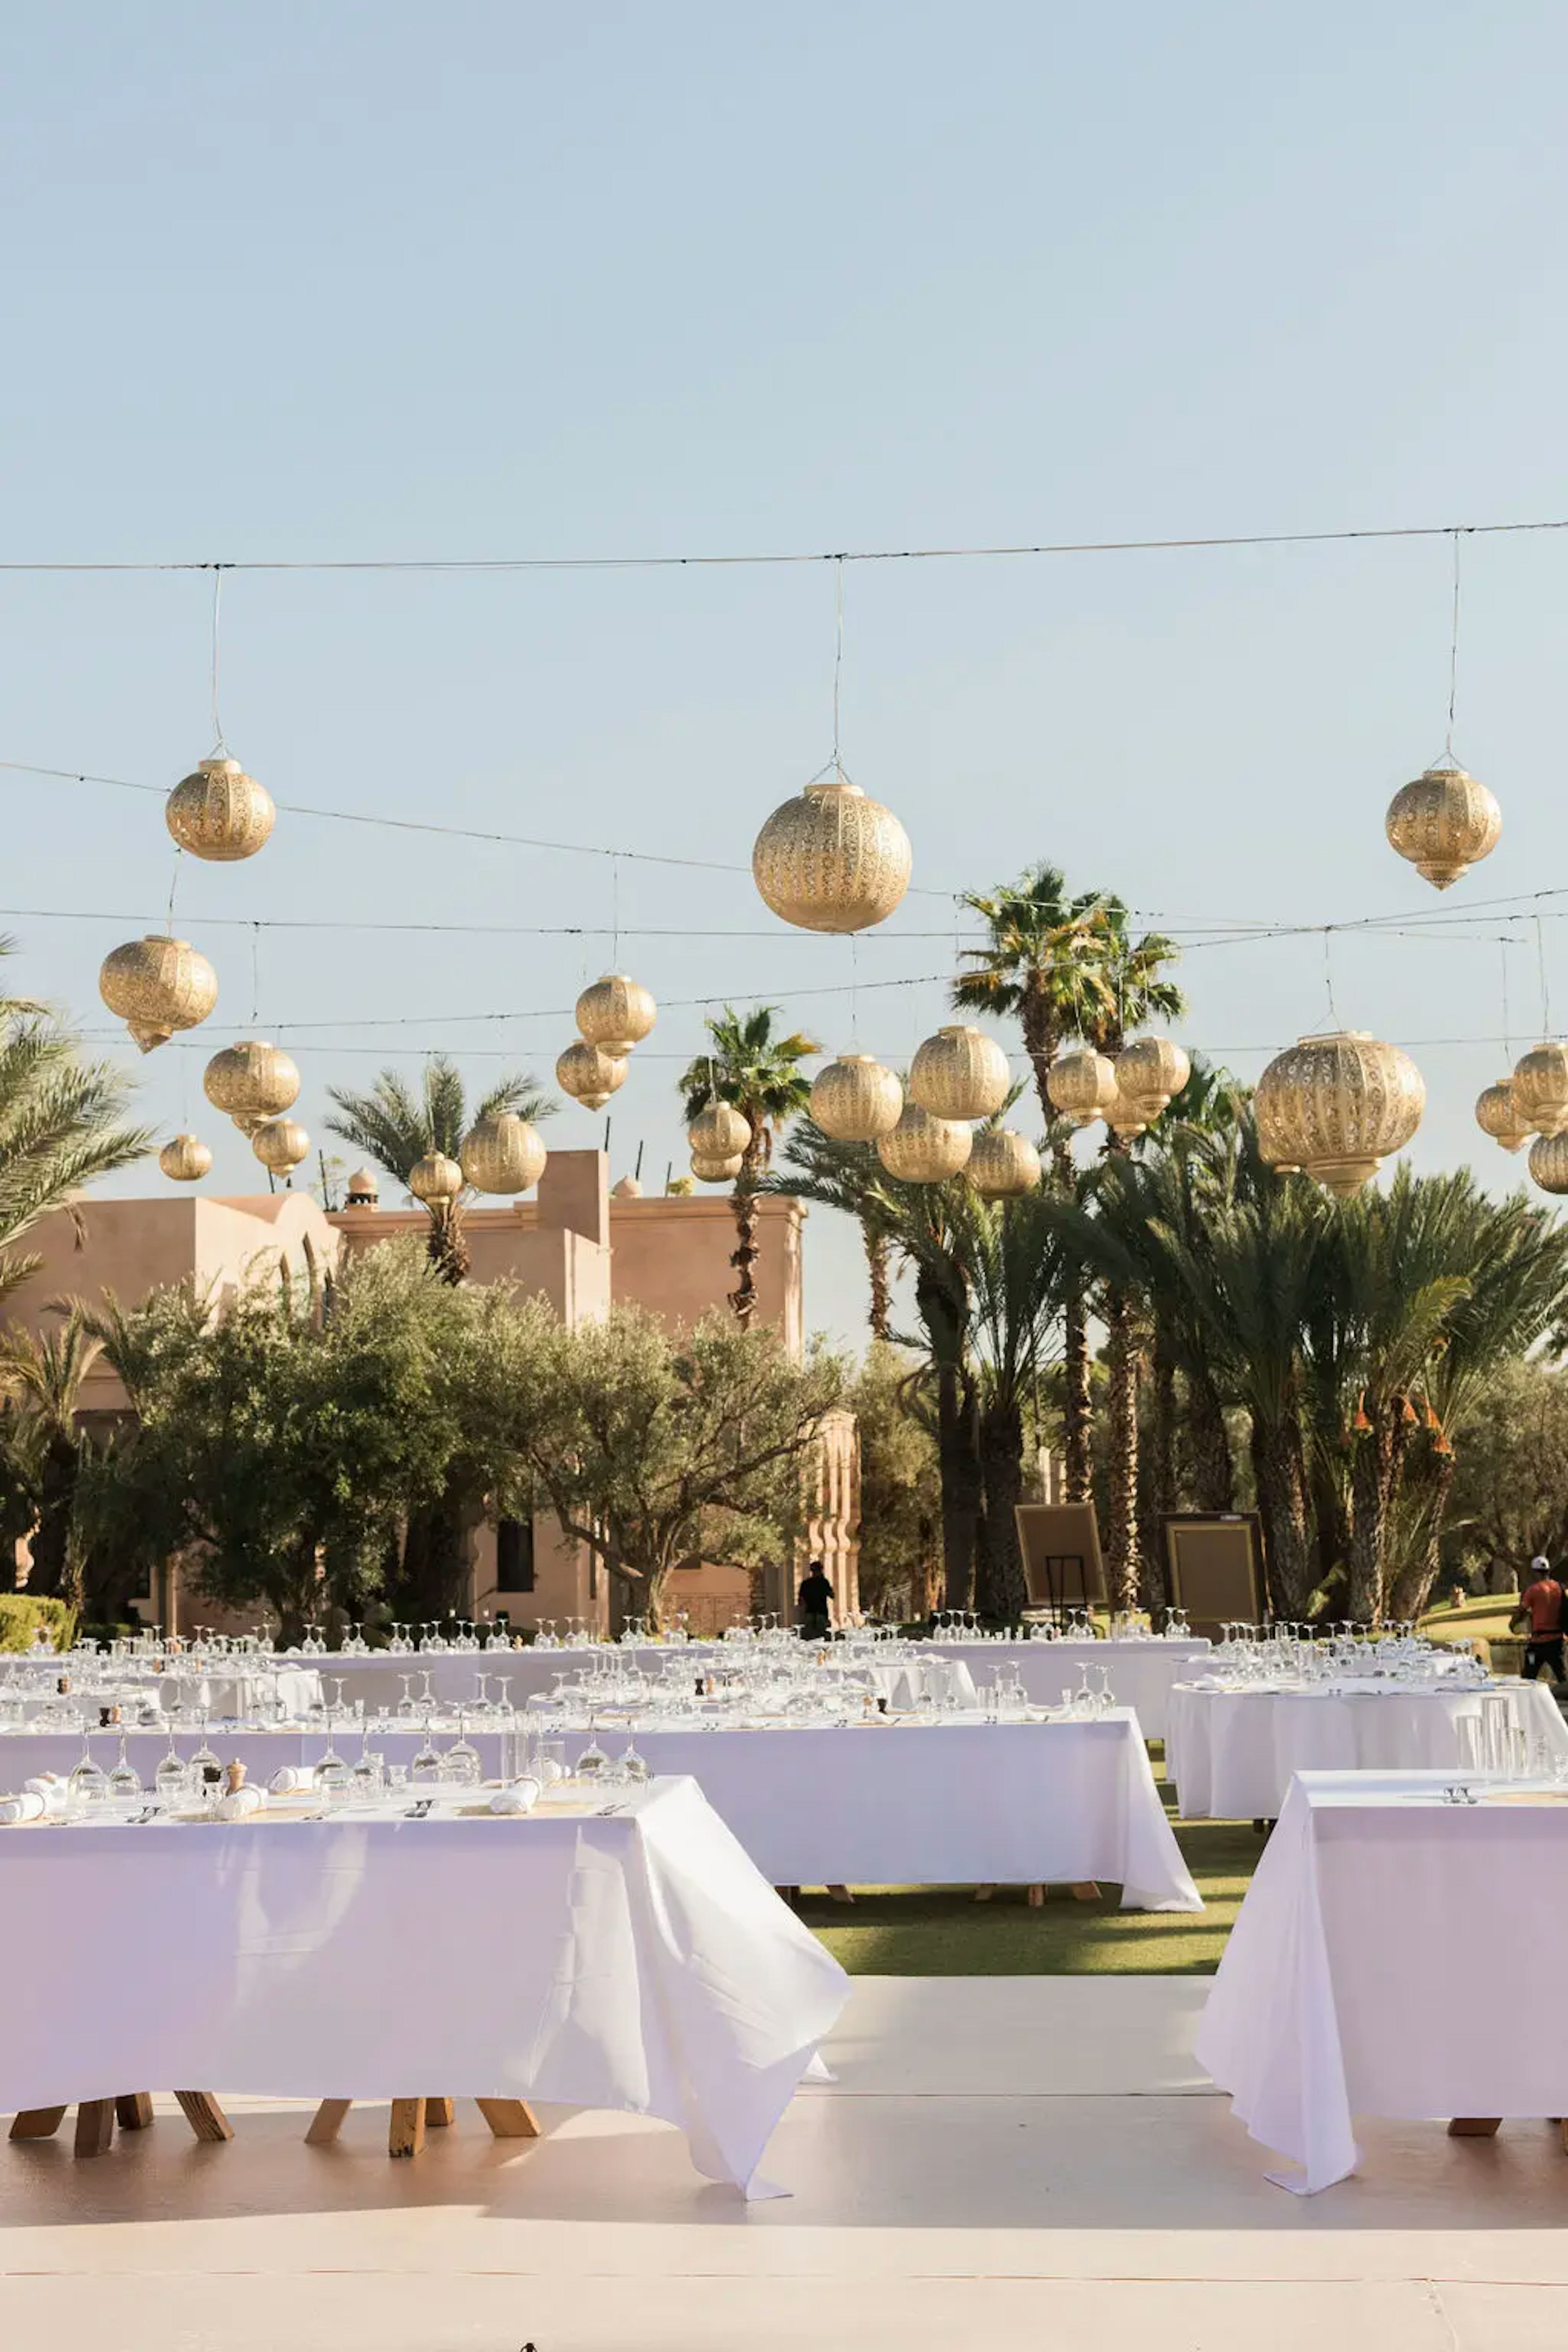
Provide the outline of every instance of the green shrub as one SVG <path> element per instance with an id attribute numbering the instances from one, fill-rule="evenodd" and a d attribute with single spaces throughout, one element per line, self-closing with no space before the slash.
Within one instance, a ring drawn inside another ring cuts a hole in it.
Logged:
<path id="1" fill-rule="evenodd" d="M 77 1633 L 77 1612 L 68 1603 L 57 1598 L 16 1593 L 0 1595 L 0 1652 L 25 1652 L 32 1646 L 36 1631 L 41 1626 L 53 1641 L 57 1650 L 63 1652 L 71 1646 Z"/>

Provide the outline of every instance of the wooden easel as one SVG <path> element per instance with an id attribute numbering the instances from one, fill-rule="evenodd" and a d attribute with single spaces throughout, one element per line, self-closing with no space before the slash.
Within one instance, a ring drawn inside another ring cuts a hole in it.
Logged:
<path id="1" fill-rule="evenodd" d="M 388 2137 L 388 2156 L 396 2158 L 412 2158 L 423 2150 L 426 2127 L 449 2126 L 454 2120 L 454 2102 L 449 2096 L 392 2100 Z M 496 2139 L 529 2138 L 540 2136 L 540 2126 L 526 2102 L 513 2098 L 479 2098 L 475 2101 Z M 348 2099 L 323 2099 L 305 2136 L 306 2144 L 318 2147 L 335 2143 L 353 2102 Z"/>
<path id="2" fill-rule="evenodd" d="M 154 2121 L 151 2095 L 142 2092 L 78 2103 L 73 2153 L 79 2158 L 100 2156 L 110 2147 L 117 2123 L 121 2132 L 145 2129 Z M 216 2144 L 233 2139 L 233 2130 L 215 2095 L 202 2092 L 176 2092 L 174 2095 L 198 2140 Z M 8 2135 L 12 2142 L 52 2138 L 63 2122 L 68 2107 L 63 2105 L 18 2112 Z"/>

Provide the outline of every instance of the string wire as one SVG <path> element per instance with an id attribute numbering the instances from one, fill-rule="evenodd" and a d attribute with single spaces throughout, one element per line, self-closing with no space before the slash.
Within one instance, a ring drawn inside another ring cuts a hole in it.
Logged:
<path id="1" fill-rule="evenodd" d="M 213 566 L 213 594 L 211 622 L 211 713 L 214 740 L 213 758 L 227 756 L 220 715 L 220 631 L 221 596 L 224 565 L 219 563 Z"/>
<path id="2" fill-rule="evenodd" d="M 1335 1003 L 1331 950 L 1331 936 L 1334 927 L 1326 924 L 1322 929 L 1325 981 L 1329 1015 L 1333 1030 L 1338 1031 L 1342 1025 Z"/>
<path id="3" fill-rule="evenodd" d="M 1552 1035 L 1550 994 L 1542 918 L 1538 915 L 1535 919 L 1535 928 L 1542 1005 L 1542 1032 L 1543 1038 L 1550 1039 Z"/>
<path id="4" fill-rule="evenodd" d="M 836 625 L 832 698 L 832 767 L 836 777 L 842 778 L 844 773 L 841 760 L 841 691 L 844 646 L 844 556 L 835 558 Z"/>
<path id="5" fill-rule="evenodd" d="M 1460 605 L 1460 534 L 1456 529 L 1452 536 L 1453 574 L 1447 725 L 1445 750 L 1446 761 L 1452 763 L 1457 697 L 1457 683 Z"/>

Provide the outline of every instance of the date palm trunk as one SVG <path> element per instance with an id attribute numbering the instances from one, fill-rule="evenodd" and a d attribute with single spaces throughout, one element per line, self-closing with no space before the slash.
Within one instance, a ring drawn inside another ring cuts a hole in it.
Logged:
<path id="1" fill-rule="evenodd" d="M 758 1240 L 757 1188 L 768 1163 L 770 1137 L 759 1120 L 752 1119 L 752 1138 L 746 1149 L 731 1202 L 737 1234 L 737 1247 L 729 1259 L 737 1275 L 736 1286 L 727 1297 L 742 1329 L 748 1331 L 755 1316 L 758 1295 L 754 1271 L 760 1255 Z"/>
<path id="2" fill-rule="evenodd" d="M 1027 1591 L 1015 1509 L 1022 1499 L 1024 1433 L 1021 1412 L 1016 1402 L 993 1399 L 982 1407 L 979 1426 L 980 1456 L 984 1480 L 990 1612 L 1011 1623 L 1018 1622 L 1027 1603 Z"/>
<path id="3" fill-rule="evenodd" d="M 1081 1270 L 1074 1269 L 1064 1281 L 1063 1315 L 1062 1470 L 1064 1500 L 1081 1503 L 1090 1497 L 1092 1471 L 1092 1412 L 1086 1286 Z M 1041 990 L 1026 990 L 1020 1014 L 1025 1045 L 1030 1062 L 1042 1117 L 1047 1134 L 1058 1116 L 1048 1096 L 1048 1073 L 1062 1042 Z M 1069 1202 L 1076 1192 L 1076 1171 L 1069 1147 L 1064 1140 L 1054 1147 L 1050 1160 L 1055 1185 L 1063 1199 Z"/>
<path id="4" fill-rule="evenodd" d="M 1235 1469 L 1222 1402 L 1214 1381 L 1205 1368 L 1190 1371 L 1186 1382 L 1186 1433 L 1191 1454 L 1194 1500 L 1198 1510 L 1227 1513 L 1235 1508 Z"/>
<path id="5" fill-rule="evenodd" d="M 885 1342 L 890 1339 L 890 1246 L 888 1235 L 868 1221 L 863 1227 L 869 1286 L 869 1327 L 872 1339 Z"/>
<path id="6" fill-rule="evenodd" d="M 1128 1611 L 1139 1606 L 1140 1555 L 1138 1519 L 1138 1352 L 1132 1307 L 1124 1294 L 1113 1288 L 1107 1293 L 1106 1319 L 1108 1333 L 1108 1548 L 1111 1583 L 1118 1607 Z"/>
<path id="7" fill-rule="evenodd" d="M 427 1251 L 432 1262 L 442 1279 L 454 1286 L 460 1286 L 467 1278 L 469 1267 L 469 1257 L 461 1213 L 457 1202 L 445 1202 L 431 1211 Z"/>
<path id="8" fill-rule="evenodd" d="M 1264 1526 L 1268 1600 L 1275 1616 L 1291 1620 L 1305 1619 L 1312 1591 L 1312 1561 L 1308 1535 L 1305 1485 L 1299 1428 L 1288 1416 L 1266 1423 L 1253 1414 L 1252 1454 L 1259 1512 Z"/>
<path id="9" fill-rule="evenodd" d="M 1349 1561 L 1350 1568 L 1348 1613 L 1358 1623 L 1374 1627 L 1382 1622 L 1386 1517 L 1393 1449 L 1385 1417 L 1386 1407 L 1374 1413 L 1373 1429 L 1357 1433 L 1352 1439 Z"/>

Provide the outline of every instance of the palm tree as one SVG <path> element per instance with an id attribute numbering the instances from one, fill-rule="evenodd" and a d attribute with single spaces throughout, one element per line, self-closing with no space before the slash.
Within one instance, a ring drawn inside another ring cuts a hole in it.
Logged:
<path id="1" fill-rule="evenodd" d="M 731 1199 L 738 1243 L 730 1261 L 737 1272 L 737 1286 L 728 1297 L 742 1329 L 750 1327 L 756 1306 L 755 1265 L 758 1257 L 756 1199 L 771 1163 L 775 1137 L 782 1123 L 806 1108 L 811 1087 L 799 1064 L 823 1049 L 804 1034 L 774 1035 L 775 1008 L 759 1007 L 742 1016 L 727 1005 L 721 1015 L 706 1021 L 710 1048 L 694 1060 L 678 1082 L 688 1126 L 712 1102 L 727 1103 L 746 1119 L 752 1131 Z"/>
<path id="2" fill-rule="evenodd" d="M 784 1174 L 767 1178 L 761 1189 L 814 1201 L 852 1217 L 860 1228 L 869 1286 L 869 1327 L 873 1341 L 890 1339 L 891 1280 L 895 1232 L 875 1191 L 882 1171 L 870 1147 L 843 1143 L 827 1136 L 808 1114 L 796 1118 L 788 1130 L 784 1149 Z"/>
<path id="3" fill-rule="evenodd" d="M 80 1388 L 101 1349 L 82 1312 L 73 1307 L 58 1328 L 36 1336 L 15 1325 L 0 1345 L 0 1390 L 15 1405 L 21 1440 L 34 1462 L 38 1511 L 31 1542 L 30 1592 L 58 1597 L 79 1608 L 81 1601 L 81 1565 L 76 1540 L 76 1494 L 85 1443 L 75 1418 Z"/>
<path id="4" fill-rule="evenodd" d="M 328 1089 L 339 1115 L 327 1120 L 328 1129 L 405 1186 L 417 1161 L 434 1152 L 456 1160 L 463 1137 L 482 1119 L 510 1111 L 532 1124 L 550 1117 L 557 1107 L 530 1075 L 505 1075 L 468 1113 L 461 1076 L 447 1055 L 435 1053 L 426 1062 L 420 1092 L 416 1096 L 398 1071 L 384 1069 L 368 1093 Z M 447 1281 L 463 1281 L 469 1265 L 462 1222 L 466 1190 L 454 1200 L 426 1203 L 429 1255 Z"/>

